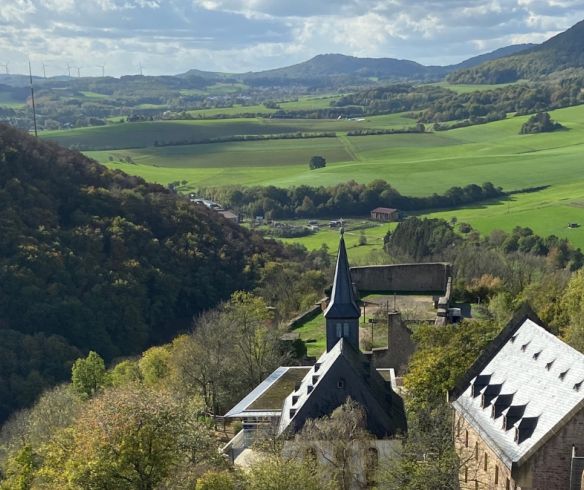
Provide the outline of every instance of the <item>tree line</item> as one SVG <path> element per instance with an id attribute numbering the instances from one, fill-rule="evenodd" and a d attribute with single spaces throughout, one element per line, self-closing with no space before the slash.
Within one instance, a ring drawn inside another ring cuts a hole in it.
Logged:
<path id="1" fill-rule="evenodd" d="M 464 187 L 454 186 L 441 195 L 435 194 L 425 197 L 404 196 L 384 180 L 376 180 L 366 184 L 362 184 L 352 181 L 328 187 L 301 186 L 290 188 L 279 188 L 274 186 L 234 187 L 208 188 L 199 190 L 200 194 L 221 203 L 249 216 L 263 216 L 268 219 L 299 218 L 319 218 L 337 216 L 347 217 L 368 215 L 372 209 L 382 206 L 408 211 L 454 207 L 474 202 L 500 197 L 504 195 L 503 190 L 489 182 L 482 185 L 470 184 Z"/>

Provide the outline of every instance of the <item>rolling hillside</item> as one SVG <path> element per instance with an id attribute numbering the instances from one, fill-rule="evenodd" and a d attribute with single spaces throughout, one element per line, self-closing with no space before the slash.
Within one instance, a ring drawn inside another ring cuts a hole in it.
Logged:
<path id="1" fill-rule="evenodd" d="M 556 72 L 573 68 L 584 69 L 584 22 L 583 20 L 566 31 L 555 36 L 543 43 L 514 55 L 487 62 L 475 67 L 453 73 L 447 79 L 453 83 L 508 83 L 523 79 L 533 79 Z"/>

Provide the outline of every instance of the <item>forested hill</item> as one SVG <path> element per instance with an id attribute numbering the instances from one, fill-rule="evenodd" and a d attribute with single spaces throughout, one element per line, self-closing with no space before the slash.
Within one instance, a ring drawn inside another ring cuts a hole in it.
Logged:
<path id="1" fill-rule="evenodd" d="M 566 31 L 555 36 L 541 44 L 512 56 L 505 57 L 471 68 L 453 73 L 447 77 L 449 81 L 455 83 L 501 83 L 514 82 L 521 79 L 533 79 L 559 71 L 575 68 L 584 69 L 584 21 L 581 21 Z"/>
<path id="2" fill-rule="evenodd" d="M 0 124 L 0 422 L 15 408 L 28 405 L 43 388 L 69 376 L 72 360 L 91 349 L 108 359 L 140 352 L 151 343 L 164 340 L 189 325 L 194 315 L 226 298 L 235 290 L 253 286 L 263 258 L 281 254 L 280 246 L 267 245 L 258 237 L 208 211 L 172 194 L 161 186 L 146 183 L 142 179 L 111 171 L 79 154 L 36 139 L 9 127 Z"/>
<path id="3" fill-rule="evenodd" d="M 488 60 L 492 60 L 528 49 L 534 45 L 524 44 L 518 44 L 504 47 L 466 60 L 456 65 L 442 66 L 425 66 L 413 61 L 391 58 L 363 58 L 338 54 L 320 54 L 306 61 L 290 66 L 263 71 L 235 74 L 223 74 L 191 70 L 177 77 L 188 79 L 192 77 L 205 78 L 218 77 L 229 78 L 253 85 L 276 85 L 289 83 L 328 84 L 335 84 L 352 81 L 356 83 L 371 82 L 372 78 L 386 80 L 411 80 L 440 79 L 452 71 L 478 65 Z"/>

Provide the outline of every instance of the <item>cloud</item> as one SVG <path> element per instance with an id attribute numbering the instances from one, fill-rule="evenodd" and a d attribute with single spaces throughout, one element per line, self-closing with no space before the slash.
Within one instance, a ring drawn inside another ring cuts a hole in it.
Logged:
<path id="1" fill-rule="evenodd" d="M 0 63 L 9 62 L 13 70 L 22 71 L 29 56 L 37 72 L 45 62 L 49 74 L 65 73 L 67 64 L 83 67 L 82 73 L 98 75 L 97 65 L 105 64 L 108 74 L 117 75 L 137 72 L 139 62 L 143 65 L 147 74 L 178 73 L 193 68 L 236 72 L 271 68 L 299 62 L 320 53 L 334 52 L 362 56 L 410 59 L 427 64 L 444 64 L 457 62 L 480 53 L 517 42 L 539 42 L 569 27 L 584 18 L 584 3 L 579 0 L 314 0 L 0 0 Z"/>

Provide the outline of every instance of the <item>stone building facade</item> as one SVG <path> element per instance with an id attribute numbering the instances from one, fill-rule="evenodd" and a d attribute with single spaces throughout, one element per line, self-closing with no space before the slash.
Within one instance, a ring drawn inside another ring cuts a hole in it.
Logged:
<path id="1" fill-rule="evenodd" d="M 540 320 L 530 310 L 524 309 L 486 349 L 450 395 L 454 412 L 454 431 L 456 448 L 461 460 L 460 485 L 463 490 L 487 489 L 522 490 L 582 489 L 582 473 L 584 466 L 577 456 L 578 451 L 584 454 L 584 356 L 547 331 Z"/>

